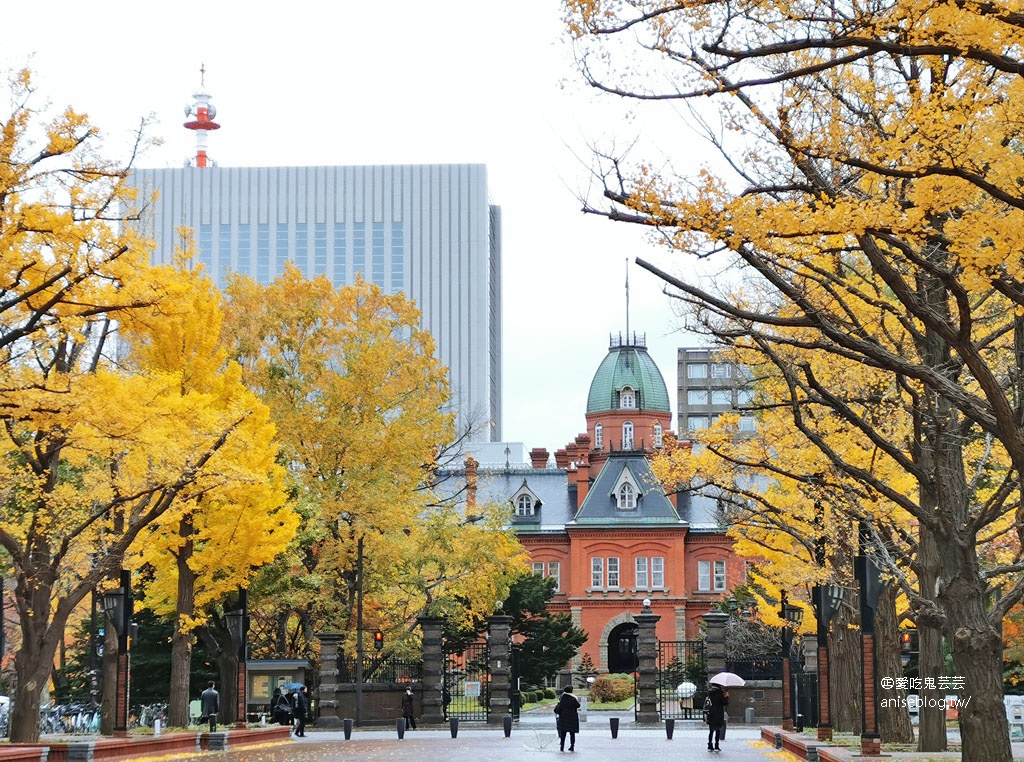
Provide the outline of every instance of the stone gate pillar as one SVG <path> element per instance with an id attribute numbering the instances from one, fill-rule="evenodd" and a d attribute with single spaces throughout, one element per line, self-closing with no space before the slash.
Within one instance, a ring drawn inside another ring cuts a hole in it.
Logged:
<path id="1" fill-rule="evenodd" d="M 726 655 L 725 640 L 725 628 L 729 618 L 727 613 L 716 611 L 710 611 L 702 615 L 705 625 L 705 654 L 708 676 L 712 676 L 725 670 L 725 659 Z"/>
<path id="2" fill-rule="evenodd" d="M 444 676 L 443 663 L 443 646 L 442 629 L 443 619 L 436 617 L 418 617 L 417 622 L 422 631 L 423 665 L 422 679 L 423 683 L 421 722 L 425 725 L 441 725 L 444 721 L 442 698 L 442 688 Z"/>
<path id="3" fill-rule="evenodd" d="M 657 689 L 658 681 L 657 658 L 658 642 L 655 633 L 655 625 L 661 619 L 659 615 L 653 614 L 649 605 L 645 605 L 640 613 L 634 617 L 638 627 L 638 654 L 639 658 L 638 675 L 638 707 L 636 718 L 638 724 L 655 724 L 660 722 Z"/>
<path id="4" fill-rule="evenodd" d="M 511 715 L 511 633 L 512 617 L 507 615 L 495 615 L 488 618 L 488 655 L 490 679 L 487 723 L 501 725 L 505 716 Z"/>
<path id="5" fill-rule="evenodd" d="M 321 645 L 319 681 L 319 703 L 320 713 L 316 724 L 318 728 L 333 728 L 342 726 L 342 722 L 337 695 L 338 677 L 338 645 L 343 636 L 339 633 L 316 633 Z"/>

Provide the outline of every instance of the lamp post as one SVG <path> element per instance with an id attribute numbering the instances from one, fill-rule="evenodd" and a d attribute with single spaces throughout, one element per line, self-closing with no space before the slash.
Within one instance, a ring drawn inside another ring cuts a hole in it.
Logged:
<path id="1" fill-rule="evenodd" d="M 818 706 L 819 714 L 817 729 L 817 738 L 821 741 L 828 741 L 832 739 L 832 728 L 830 714 L 829 650 L 828 643 L 828 636 L 831 620 L 838 611 L 844 595 L 842 587 L 834 585 L 814 585 L 811 590 L 817 623 Z"/>
<path id="2" fill-rule="evenodd" d="M 784 589 L 781 593 L 780 615 L 784 622 L 782 634 L 782 693 L 783 711 L 782 726 L 783 730 L 793 730 L 793 720 L 795 712 L 793 710 L 793 696 L 791 655 L 793 635 L 789 625 L 798 626 L 802 618 L 802 608 L 788 604 L 788 594 Z"/>
<path id="3" fill-rule="evenodd" d="M 871 541 L 869 528 L 866 522 L 861 522 L 859 529 L 859 552 L 855 559 L 855 574 L 860 590 L 861 638 L 862 710 L 861 756 L 881 756 L 881 745 L 878 724 L 878 697 L 875 665 L 876 661 L 874 634 L 875 611 L 881 590 L 879 570 L 873 558 L 867 555 L 867 549 Z"/>
<path id="4" fill-rule="evenodd" d="M 133 598 L 131 592 L 130 571 L 122 569 L 120 575 L 120 587 L 103 594 L 103 607 L 110 624 L 116 630 L 118 647 L 117 652 L 115 695 L 114 735 L 127 736 L 128 732 L 130 653 L 130 639 L 129 635 L 133 610 Z"/>
<path id="5" fill-rule="evenodd" d="M 236 727 L 245 727 L 247 714 L 247 634 L 250 624 L 248 615 L 247 592 L 246 588 L 239 588 L 239 609 L 225 612 L 225 618 L 232 642 L 237 644 L 236 695 Z"/>

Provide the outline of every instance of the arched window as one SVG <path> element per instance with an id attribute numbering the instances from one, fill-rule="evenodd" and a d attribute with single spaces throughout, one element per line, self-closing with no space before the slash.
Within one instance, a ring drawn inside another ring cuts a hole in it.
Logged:
<path id="1" fill-rule="evenodd" d="M 663 430 L 662 426 L 659 421 L 654 424 L 654 446 L 657 448 L 661 448 L 663 444 Z"/>
<path id="2" fill-rule="evenodd" d="M 627 386 L 622 389 L 620 393 L 620 409 L 634 409 L 636 406 L 636 397 L 633 389 Z"/>
<path id="3" fill-rule="evenodd" d="M 599 422 L 595 424 L 594 435 L 594 447 L 597 449 L 603 449 L 603 424 Z"/>
<path id="4" fill-rule="evenodd" d="M 621 446 L 622 450 L 632 450 L 634 447 L 634 428 L 632 422 L 627 421 L 623 423 L 622 430 L 622 444 Z"/>
<path id="5" fill-rule="evenodd" d="M 618 492 L 618 508 L 621 510 L 634 510 L 636 507 L 636 493 L 632 484 L 626 482 L 621 485 Z"/>
<path id="6" fill-rule="evenodd" d="M 530 496 L 531 495 L 523 494 L 516 499 L 516 515 L 521 516 L 529 516 L 533 515 L 533 502 Z"/>

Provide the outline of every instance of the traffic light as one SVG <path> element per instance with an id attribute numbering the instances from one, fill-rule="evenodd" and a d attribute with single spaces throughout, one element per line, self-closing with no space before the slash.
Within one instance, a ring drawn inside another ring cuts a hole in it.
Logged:
<path id="1" fill-rule="evenodd" d="M 915 654 L 919 651 L 918 638 L 918 634 L 916 629 L 906 629 L 900 631 L 900 648 L 902 653 L 907 654 Z"/>
<path id="2" fill-rule="evenodd" d="M 375 650 L 379 651 L 382 650 L 384 641 L 384 633 L 379 629 L 375 631 L 373 638 Z"/>

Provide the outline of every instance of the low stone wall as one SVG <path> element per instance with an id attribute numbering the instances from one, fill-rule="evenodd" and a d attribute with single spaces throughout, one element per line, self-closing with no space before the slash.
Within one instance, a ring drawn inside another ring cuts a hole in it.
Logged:
<path id="1" fill-rule="evenodd" d="M 728 687 L 729 703 L 727 710 L 730 721 L 736 723 L 746 722 L 746 710 L 750 708 L 754 710 L 753 723 L 780 722 L 783 714 L 782 695 L 782 686 L 780 680 L 748 680 L 743 687 Z"/>
<path id="2" fill-rule="evenodd" d="M 290 727 L 242 728 L 209 733 L 184 732 L 109 738 L 100 738 L 59 743 L 15 744 L 0 748 L 0 762 L 110 762 L 137 757 L 195 753 L 201 751 L 213 751 L 288 740 L 290 736 Z"/>
<path id="3" fill-rule="evenodd" d="M 402 702 L 408 683 L 367 683 L 362 686 L 362 703 L 361 726 L 392 726 L 398 718 L 402 717 Z M 336 727 L 341 726 L 343 719 L 356 719 L 356 683 L 338 683 L 332 697 L 321 694 L 321 712 L 316 724 L 319 727 Z M 419 718 L 422 714 L 422 685 L 414 682 L 414 717 Z"/>

